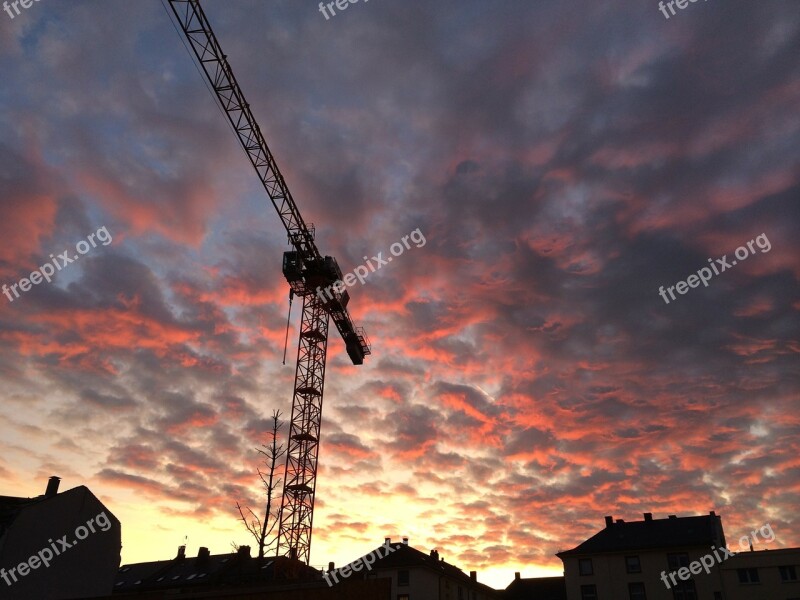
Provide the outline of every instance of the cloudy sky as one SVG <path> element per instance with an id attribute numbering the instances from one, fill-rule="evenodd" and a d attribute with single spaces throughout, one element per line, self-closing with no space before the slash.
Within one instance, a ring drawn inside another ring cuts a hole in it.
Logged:
<path id="1" fill-rule="evenodd" d="M 556 551 L 573 547 L 603 526 L 603 518 L 721 513 L 729 540 L 770 521 L 780 546 L 800 545 L 799 375 L 800 179 L 800 14 L 793 0 L 696 2 L 666 19 L 655 1 L 371 0 L 326 19 L 312 0 L 207 0 L 205 8 L 306 221 L 316 224 L 317 244 L 348 272 L 418 228 L 425 238 L 350 290 L 352 317 L 369 332 L 374 352 L 361 367 L 352 366 L 337 334 L 330 339 L 312 565 L 353 560 L 390 537 L 410 536 L 412 542 L 503 588 L 519 570 L 526 576 L 561 573 Z M 63 477 L 62 489 L 87 484 L 123 522 L 123 562 L 170 558 L 188 535 L 189 554 L 206 545 L 215 553 L 249 541 L 234 512 L 236 500 L 258 504 L 255 446 L 265 441 L 272 410 L 290 411 L 299 310 L 295 301 L 287 366 L 282 361 L 289 294 L 280 266 L 287 239 L 279 220 L 159 0 L 42 0 L 13 18 L 0 11 L 0 282 L 10 287 L 0 299 L 0 495 L 39 495 L 51 474 Z M 84 255 L 26 292 L 11 286 L 83 240 Z"/>

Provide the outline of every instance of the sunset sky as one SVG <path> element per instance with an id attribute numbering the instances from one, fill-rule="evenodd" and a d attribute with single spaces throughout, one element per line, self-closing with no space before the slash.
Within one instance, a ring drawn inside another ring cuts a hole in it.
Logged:
<path id="1" fill-rule="evenodd" d="M 352 316 L 369 333 L 374 354 L 353 367 L 334 328 L 330 337 L 311 564 L 351 562 L 392 537 L 441 556 L 493 586 L 505 587 L 519 570 L 525 577 L 562 573 L 555 552 L 574 547 L 604 526 L 603 519 L 720 513 L 729 542 L 769 521 L 777 537 L 772 547 L 800 546 L 800 234 L 800 12 L 794 0 L 712 0 L 690 4 L 667 20 L 654 0 L 375 0 L 357 3 L 327 20 L 313 0 L 206 0 L 205 9 L 306 221 L 316 225 L 318 247 L 348 272 L 418 228 L 425 238 L 350 290 Z M 287 364 L 282 366 L 289 289 L 280 269 L 287 236 L 260 184 L 159 0 L 41 0 L 12 18 L 0 11 L 0 284 L 10 286 L 105 226 L 110 238 L 19 297 L 0 295 L 0 496 L 43 494 L 49 475 L 62 476 L 62 490 L 86 484 L 122 522 L 125 563 L 171 558 L 187 536 L 190 556 L 202 545 L 219 554 L 252 541 L 236 518 L 235 501 L 260 504 L 255 447 L 266 441 L 271 411 L 290 413 L 300 302 L 293 307 Z M 724 257 L 730 265 L 739 246 L 748 257 L 667 303 L 659 293 Z"/>

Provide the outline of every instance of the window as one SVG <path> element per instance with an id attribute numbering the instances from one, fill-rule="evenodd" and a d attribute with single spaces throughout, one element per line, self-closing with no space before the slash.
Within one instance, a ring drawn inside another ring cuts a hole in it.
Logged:
<path id="1" fill-rule="evenodd" d="M 694 581 L 691 579 L 684 581 L 676 576 L 678 583 L 672 587 L 673 595 L 673 600 L 697 600 L 697 595 Z M 667 556 L 669 571 L 676 572 L 682 568 L 688 568 L 690 563 L 688 553 L 669 553 Z"/>
<path id="2" fill-rule="evenodd" d="M 755 584 L 760 583 L 760 580 L 757 568 L 743 568 L 737 569 L 737 573 L 738 579 L 740 584 Z"/>
<path id="3" fill-rule="evenodd" d="M 464 600 L 464 591 L 462 587 L 460 585 L 458 588 L 458 600 Z"/>
<path id="4" fill-rule="evenodd" d="M 737 573 L 738 579 L 740 584 L 759 583 L 760 579 L 759 580 L 758 570 L 755 568 L 741 568 L 737 569 Z"/>
<path id="5" fill-rule="evenodd" d="M 687 581 L 679 581 L 678 585 L 673 586 L 673 600 L 697 600 L 697 596 L 694 580 L 689 580 Z"/>
<path id="6" fill-rule="evenodd" d="M 407 594 L 400 594 L 397 596 L 397 600 L 409 600 L 409 595 Z"/>
<path id="7" fill-rule="evenodd" d="M 583 558 L 579 560 L 579 571 L 580 575 L 584 576 L 589 575 L 593 575 L 593 569 L 592 560 L 589 558 Z"/>
<path id="8" fill-rule="evenodd" d="M 780 576 L 782 582 L 793 582 L 798 580 L 797 573 L 794 565 L 790 565 L 786 566 L 779 566 Z"/>
<path id="9" fill-rule="evenodd" d="M 645 588 L 644 583 L 638 582 L 628 583 L 629 591 L 629 596 L 630 600 L 646 600 Z"/>
<path id="10" fill-rule="evenodd" d="M 626 565 L 626 569 L 627 573 L 641 573 L 641 566 L 639 556 L 626 556 L 625 559 Z"/>
<path id="11" fill-rule="evenodd" d="M 715 591 L 714 594 L 714 600 L 723 600 L 723 597 L 721 592 Z"/>
<path id="12" fill-rule="evenodd" d="M 670 571 L 676 571 L 682 567 L 689 567 L 689 558 L 687 553 L 672 553 L 667 555 L 668 560 L 668 564 Z"/>
<path id="13" fill-rule="evenodd" d="M 409 570 L 398 570 L 398 586 L 408 586 L 410 577 L 409 576 Z"/>
<path id="14" fill-rule="evenodd" d="M 581 585 L 581 600 L 597 600 L 597 594 L 596 585 Z"/>

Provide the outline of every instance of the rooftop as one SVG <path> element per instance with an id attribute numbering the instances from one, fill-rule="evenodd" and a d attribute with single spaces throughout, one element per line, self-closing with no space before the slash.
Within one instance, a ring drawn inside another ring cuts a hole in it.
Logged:
<path id="1" fill-rule="evenodd" d="M 630 550 L 643 550 L 675 547 L 712 546 L 725 546 L 725 540 L 720 517 L 712 510 L 709 515 L 686 517 L 669 516 L 663 519 L 653 519 L 651 513 L 644 513 L 644 520 L 627 522 L 619 518 L 615 523 L 612 517 L 606 517 L 606 527 L 573 549 L 557 553 L 558 558 L 571 556 L 618 552 Z"/>
<path id="2" fill-rule="evenodd" d="M 567 600 L 565 577 L 564 576 L 532 578 L 520 578 L 518 572 L 514 581 L 506 588 L 503 596 L 504 600 L 528 600 L 531 598 L 538 600 Z"/>

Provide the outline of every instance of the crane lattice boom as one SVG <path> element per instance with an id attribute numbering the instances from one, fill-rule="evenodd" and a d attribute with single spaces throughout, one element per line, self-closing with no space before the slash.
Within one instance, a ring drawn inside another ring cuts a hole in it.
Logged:
<path id="1" fill-rule="evenodd" d="M 370 352 L 370 346 L 363 329 L 355 327 L 347 309 L 349 295 L 337 281 L 341 281 L 342 274 L 335 258 L 321 255 L 315 244 L 313 226 L 307 226 L 302 217 L 228 62 L 198 0 L 169 0 L 174 14 L 191 48 L 250 161 L 257 173 L 288 234 L 288 240 L 295 250 L 284 253 L 283 272 L 293 292 L 303 299 L 297 362 L 278 538 L 278 551 L 309 563 L 328 335 L 328 319 L 332 318 L 344 341 L 349 357 L 358 366 Z M 316 293 L 319 288 L 332 290 L 332 299 Z"/>

